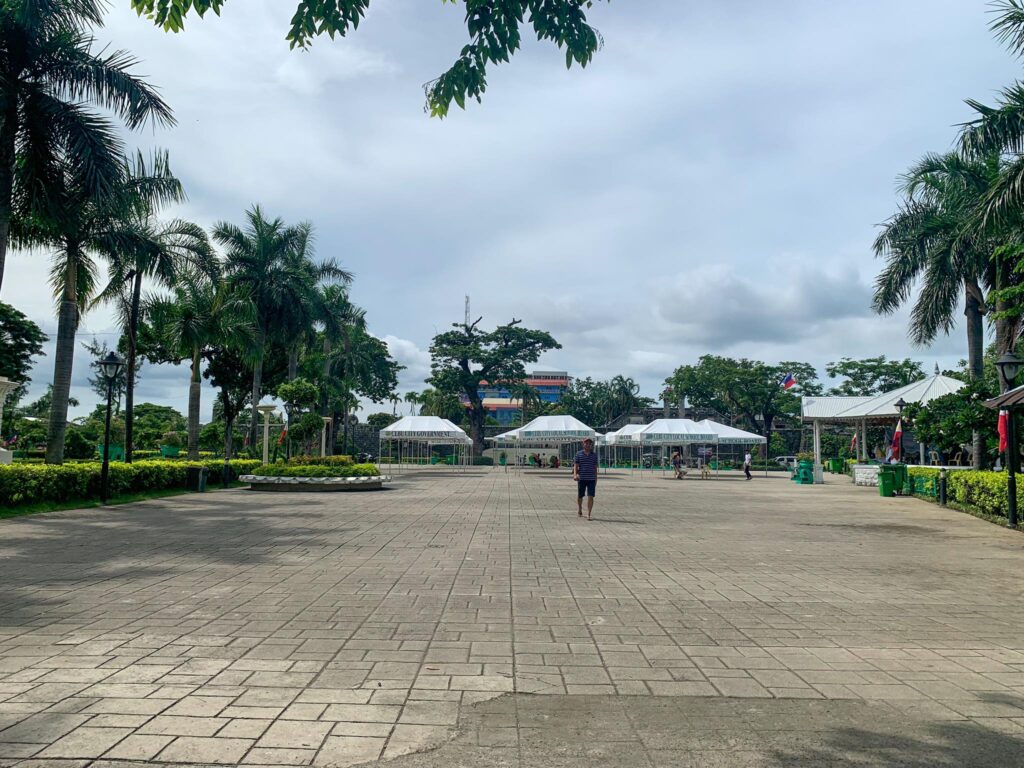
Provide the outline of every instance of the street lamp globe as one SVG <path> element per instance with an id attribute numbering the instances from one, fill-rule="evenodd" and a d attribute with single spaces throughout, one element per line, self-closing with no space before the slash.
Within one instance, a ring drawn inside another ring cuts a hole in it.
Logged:
<path id="1" fill-rule="evenodd" d="M 1006 352 L 995 363 L 1008 383 L 1012 383 L 1020 372 L 1021 367 L 1024 363 L 1021 359 L 1011 352 Z"/>
<path id="2" fill-rule="evenodd" d="M 106 356 L 99 361 L 98 365 L 106 382 L 114 382 L 126 363 L 114 352 L 110 351 Z"/>
<path id="3" fill-rule="evenodd" d="M 898 410 L 898 412 L 902 413 L 902 411 L 906 406 L 907 404 L 902 397 L 894 403 L 894 407 Z"/>

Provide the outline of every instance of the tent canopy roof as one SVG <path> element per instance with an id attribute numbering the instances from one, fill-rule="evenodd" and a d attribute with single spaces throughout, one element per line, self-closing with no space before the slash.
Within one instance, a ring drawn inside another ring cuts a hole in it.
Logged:
<path id="1" fill-rule="evenodd" d="M 576 441 L 586 438 L 595 438 L 597 432 L 574 417 L 567 415 L 557 415 L 555 416 L 540 416 L 517 430 L 519 440 L 523 442 L 530 441 L 555 441 L 559 440 Z"/>
<path id="2" fill-rule="evenodd" d="M 963 381 L 938 374 L 873 397 L 802 397 L 802 415 L 804 419 L 813 420 L 845 422 L 876 419 L 882 418 L 887 419 L 898 417 L 899 413 L 894 404 L 902 398 L 905 402 L 925 404 L 939 397 L 956 392 L 965 386 Z"/>
<path id="3" fill-rule="evenodd" d="M 437 442 L 464 443 L 471 441 L 464 431 L 449 420 L 434 416 L 406 416 L 380 431 L 380 439 L 415 440 Z"/>
<path id="4" fill-rule="evenodd" d="M 697 423 L 701 426 L 713 431 L 716 436 L 715 442 L 719 444 L 732 444 L 736 445 L 747 444 L 767 443 L 766 438 L 760 435 L 742 430 L 731 426 L 718 423 L 709 419 Z"/>
<path id="5" fill-rule="evenodd" d="M 707 427 L 690 419 L 667 419 L 663 418 L 654 420 L 644 428 L 632 435 L 631 439 L 646 444 L 672 444 L 714 442 L 717 435 Z"/>

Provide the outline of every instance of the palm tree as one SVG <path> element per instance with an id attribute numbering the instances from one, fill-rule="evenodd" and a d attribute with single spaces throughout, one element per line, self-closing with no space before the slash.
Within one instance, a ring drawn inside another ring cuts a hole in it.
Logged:
<path id="1" fill-rule="evenodd" d="M 343 270 L 331 260 L 318 265 L 311 260 L 311 227 L 307 224 L 287 227 L 279 217 L 269 221 L 257 204 L 246 212 L 247 222 L 244 229 L 224 221 L 215 225 L 212 238 L 226 248 L 226 273 L 228 281 L 234 288 L 248 296 L 254 307 L 256 320 L 255 357 L 253 364 L 252 409 L 249 440 L 251 445 L 256 445 L 258 421 L 257 407 L 262 395 L 263 362 L 268 343 L 276 338 L 291 347 L 289 338 L 282 334 L 294 330 L 297 305 L 307 306 L 318 283 L 328 279 L 351 282 L 351 274 Z"/>
<path id="2" fill-rule="evenodd" d="M 149 121 L 166 126 L 175 123 L 170 109 L 153 88 L 130 72 L 137 60 L 124 51 L 94 53 L 90 29 L 102 25 L 105 5 L 97 0 L 54 2 L 50 0 L 13 0 L 0 7 L 0 285 L 2 281 L 16 199 L 30 214 L 58 217 L 64 212 L 63 181 L 69 174 L 77 179 L 84 197 L 97 198 L 111 193 L 122 174 L 122 145 L 107 119 L 85 107 L 90 103 L 114 113 L 134 130 Z"/>
<path id="3" fill-rule="evenodd" d="M 74 341 L 80 317 L 87 309 L 97 287 L 96 255 L 113 258 L 122 239 L 124 219 L 138 201 L 145 200 L 154 205 L 176 198 L 180 186 L 165 164 L 158 159 L 147 169 L 122 161 L 120 181 L 110 194 L 98 200 L 92 196 L 87 184 L 81 182 L 75 168 L 65 164 L 61 202 L 62 214 L 59 219 L 43 219 L 20 224 L 18 234 L 28 243 L 47 243 L 55 249 L 51 280 L 58 303 L 58 327 L 54 359 L 54 398 L 49 421 L 46 457 L 47 463 L 62 463 L 68 401 L 73 367 Z"/>
<path id="4" fill-rule="evenodd" d="M 224 284 L 213 280 L 201 273 L 194 272 L 180 275 L 169 297 L 148 297 L 145 306 L 146 318 L 158 337 L 173 355 L 190 363 L 188 407 L 188 459 L 195 460 L 199 458 L 200 405 L 202 384 L 202 360 L 208 350 L 229 337 L 243 343 L 243 339 L 251 333 L 251 305 L 246 298 L 237 296 Z"/>
<path id="5" fill-rule="evenodd" d="M 144 277 L 153 279 L 164 288 L 172 287 L 180 274 L 190 271 L 198 271 L 213 277 L 217 274 L 218 265 L 205 231 L 196 224 L 179 219 L 161 222 L 156 215 L 160 202 L 141 195 L 128 201 L 129 207 L 119 231 L 113 233 L 107 248 L 112 255 L 108 285 L 95 301 L 117 301 L 125 306 L 122 328 L 126 341 L 127 387 L 125 393 L 125 462 L 132 462 L 134 415 L 133 411 L 137 340 Z M 185 199 L 183 190 L 175 180 L 169 183 L 169 198 L 176 202 Z M 131 171 L 133 177 L 147 176 L 146 164 L 140 155 L 134 161 Z M 167 155 L 162 152 L 152 165 L 167 168 Z"/>
<path id="6" fill-rule="evenodd" d="M 912 310 L 909 331 L 912 342 L 917 345 L 929 345 L 941 332 L 948 334 L 955 326 L 960 298 L 964 299 L 968 348 L 968 369 L 972 378 L 982 378 L 984 335 L 983 323 L 988 303 L 987 291 L 997 287 L 998 276 L 993 254 L 999 242 L 978 214 L 1000 176 L 1000 162 L 997 156 L 971 160 L 950 152 L 944 155 L 927 155 L 904 176 L 902 188 L 906 198 L 897 213 L 886 222 L 874 245 L 875 253 L 887 262 L 876 280 L 873 307 L 877 313 L 891 314 L 910 299 L 913 288 L 919 283 L 921 288 Z M 980 467 L 983 451 L 982 436 L 975 433 L 974 466 Z"/>

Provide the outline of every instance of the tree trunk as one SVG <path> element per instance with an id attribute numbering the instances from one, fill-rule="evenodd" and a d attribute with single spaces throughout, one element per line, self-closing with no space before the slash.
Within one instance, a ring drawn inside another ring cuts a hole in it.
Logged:
<path id="1" fill-rule="evenodd" d="M 287 377 L 289 382 L 293 381 L 297 376 L 297 369 L 299 357 L 299 346 L 296 342 L 289 350 L 288 355 L 288 360 Z"/>
<path id="2" fill-rule="evenodd" d="M 230 402 L 228 389 L 226 386 L 221 388 L 221 396 L 223 404 L 223 416 L 225 423 L 225 434 L 224 455 L 227 460 L 231 460 L 233 452 L 233 426 L 235 418 L 235 413 Z"/>
<path id="3" fill-rule="evenodd" d="M 470 398 L 471 407 L 469 412 L 471 436 L 473 443 L 473 447 L 474 457 L 481 456 L 485 447 L 483 439 L 486 413 L 479 398 Z"/>
<path id="4" fill-rule="evenodd" d="M 966 327 L 968 343 L 968 370 L 970 377 L 974 380 L 980 380 L 983 374 L 984 337 L 983 310 L 976 294 L 968 287 L 966 293 L 965 304 Z M 976 430 L 972 432 L 972 467 L 977 470 L 982 469 L 985 456 L 985 443 L 983 435 L 980 431 Z"/>
<path id="5" fill-rule="evenodd" d="M 17 99 L 9 92 L 6 96 L 7 108 L 3 117 L 2 128 L 0 128 L 0 289 L 2 284 L 9 241 L 13 202 L 13 182 L 15 166 L 15 143 L 18 127 Z"/>
<path id="6" fill-rule="evenodd" d="M 137 332 L 141 299 L 142 273 L 136 270 L 134 277 L 127 333 L 127 366 L 125 396 L 125 463 L 132 463 L 133 458 L 134 384 L 136 366 Z"/>
<path id="7" fill-rule="evenodd" d="M 71 268 L 67 270 L 62 299 L 59 306 L 57 339 L 54 355 L 54 370 L 52 400 L 48 427 L 47 446 L 45 460 L 47 464 L 62 464 L 67 420 L 68 404 L 73 367 L 74 350 L 78 319 L 77 292 L 77 267 L 76 248 L 72 246 L 67 248 L 67 257 Z"/>
<path id="8" fill-rule="evenodd" d="M 343 455 L 350 455 L 348 448 L 348 436 L 349 428 L 348 405 L 347 401 L 343 404 L 342 413 L 343 445 L 342 450 Z"/>
<path id="9" fill-rule="evenodd" d="M 199 350 L 195 350 L 193 354 L 188 401 L 188 439 L 187 458 L 192 461 L 199 460 L 199 435 L 201 383 L 201 360 Z"/>
<path id="10" fill-rule="evenodd" d="M 256 450 L 259 425 L 259 415 L 258 406 L 262 395 L 261 391 L 263 364 L 266 340 L 266 333 L 260 329 L 257 339 L 259 352 L 253 367 L 253 379 L 251 397 L 251 421 L 249 429 L 249 444 L 251 450 Z"/>
<path id="11" fill-rule="evenodd" d="M 996 302 L 995 339 L 997 358 L 1007 352 L 1012 352 L 1016 346 L 1019 327 L 1019 319 L 1006 317 L 1007 310 L 1012 309 L 1005 299 L 1001 299 Z M 1012 273 L 1013 265 L 1006 259 L 997 261 L 997 287 L 1001 289 L 1012 285 Z M 1005 392 L 1013 386 L 1013 382 L 1007 381 L 997 366 L 997 370 L 1000 384 L 1000 392 Z"/>
<path id="12" fill-rule="evenodd" d="M 339 430 L 338 428 L 341 422 L 340 419 L 340 414 L 338 411 L 334 411 L 329 414 L 332 418 L 330 437 L 329 443 L 330 455 L 337 455 L 338 453 L 337 438 Z"/>
<path id="13" fill-rule="evenodd" d="M 325 417 L 331 415 L 329 412 L 329 382 L 331 370 L 331 364 L 329 359 L 332 351 L 332 341 L 325 335 L 323 342 L 323 353 L 324 359 L 321 384 L 322 390 L 321 415 Z"/>

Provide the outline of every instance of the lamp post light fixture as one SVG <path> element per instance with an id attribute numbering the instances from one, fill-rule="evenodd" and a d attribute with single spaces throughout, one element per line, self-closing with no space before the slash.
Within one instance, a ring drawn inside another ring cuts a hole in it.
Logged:
<path id="1" fill-rule="evenodd" d="M 113 387 L 118 376 L 126 364 L 115 352 L 111 351 L 97 363 L 107 387 L 107 395 L 101 477 L 101 503 L 106 504 L 109 497 L 109 477 L 110 435 Z"/>
<path id="2" fill-rule="evenodd" d="M 1010 405 L 1006 407 L 1007 415 L 1006 423 L 1007 435 L 1006 459 L 1007 471 L 1007 496 L 1008 508 L 1007 512 L 1008 526 L 1015 529 L 1018 523 L 1017 496 L 1016 491 L 1016 475 L 1019 470 L 1019 461 L 1015 419 L 1014 406 Z M 1006 352 L 996 361 L 996 365 L 1000 372 L 1002 380 L 1005 381 L 1007 390 L 1013 389 L 1013 383 L 1020 371 L 1023 361 L 1011 352 Z"/>
<path id="3" fill-rule="evenodd" d="M 264 416 L 263 429 L 263 464 L 269 464 L 269 439 L 270 417 L 278 408 L 273 405 L 261 405 L 256 408 Z"/>
<path id="4" fill-rule="evenodd" d="M 906 463 L 904 453 L 903 429 L 902 418 L 903 409 L 908 405 L 902 397 L 893 404 L 899 413 L 900 421 L 900 425 L 901 429 L 898 447 L 899 451 L 899 461 L 902 463 Z"/>

